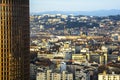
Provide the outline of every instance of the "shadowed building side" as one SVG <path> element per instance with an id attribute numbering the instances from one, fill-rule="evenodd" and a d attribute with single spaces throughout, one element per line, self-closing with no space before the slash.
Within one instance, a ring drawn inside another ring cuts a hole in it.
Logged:
<path id="1" fill-rule="evenodd" d="M 29 0 L 0 0 L 0 80 L 29 80 Z"/>

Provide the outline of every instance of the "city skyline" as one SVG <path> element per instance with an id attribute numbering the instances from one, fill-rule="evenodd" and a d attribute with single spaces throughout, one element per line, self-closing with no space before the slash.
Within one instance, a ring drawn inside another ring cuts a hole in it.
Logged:
<path id="1" fill-rule="evenodd" d="M 41 0 L 36 1 L 30 0 L 30 12 L 38 12 L 53 11 L 89 11 L 104 10 L 108 10 L 115 9 L 119 10 L 120 8 L 120 4 L 119 6 L 120 0 L 111 1 L 109 0 L 104 0 L 104 3 L 103 1 L 93 0 L 88 1 L 90 0 L 70 0 L 72 1 L 64 0 L 53 0 L 47 1 L 49 0 L 45 0 L 39 1 Z"/>

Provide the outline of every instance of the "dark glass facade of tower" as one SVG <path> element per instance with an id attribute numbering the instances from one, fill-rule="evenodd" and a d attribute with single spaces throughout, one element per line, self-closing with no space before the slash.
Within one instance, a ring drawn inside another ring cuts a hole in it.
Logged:
<path id="1" fill-rule="evenodd" d="M 29 80 L 29 0 L 0 0 L 0 80 Z"/>

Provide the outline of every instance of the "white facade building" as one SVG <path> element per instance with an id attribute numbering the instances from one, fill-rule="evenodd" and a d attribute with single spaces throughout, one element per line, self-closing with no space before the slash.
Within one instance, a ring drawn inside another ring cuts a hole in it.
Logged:
<path id="1" fill-rule="evenodd" d="M 99 74 L 98 76 L 98 80 L 120 80 L 120 74 L 116 74 L 112 73 L 113 74 L 107 74 L 104 72 L 103 74 Z"/>
<path id="2" fill-rule="evenodd" d="M 36 76 L 36 80 L 73 80 L 73 74 L 71 73 L 69 73 L 65 71 L 61 72 L 63 73 L 57 72 L 53 72 L 50 70 L 45 71 L 47 72 L 38 72 Z"/>

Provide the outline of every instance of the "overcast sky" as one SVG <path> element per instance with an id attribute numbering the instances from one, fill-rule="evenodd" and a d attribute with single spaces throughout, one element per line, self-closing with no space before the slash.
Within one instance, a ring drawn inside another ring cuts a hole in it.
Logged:
<path id="1" fill-rule="evenodd" d="M 36 12 L 51 11 L 88 11 L 101 10 L 105 10 L 116 9 L 120 9 L 120 0 L 30 0 L 30 12 Z"/>

